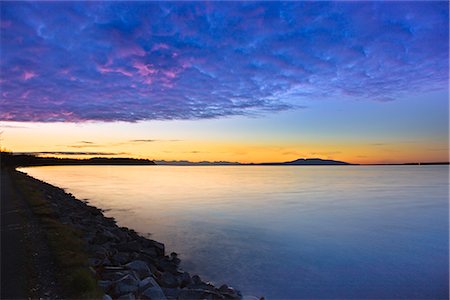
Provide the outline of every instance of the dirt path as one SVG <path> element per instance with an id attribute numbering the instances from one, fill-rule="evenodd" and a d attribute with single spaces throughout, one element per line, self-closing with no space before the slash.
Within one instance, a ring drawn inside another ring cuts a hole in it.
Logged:
<path id="1" fill-rule="evenodd" d="M 1 299 L 23 299 L 28 297 L 28 289 L 27 272 L 26 268 L 27 262 L 25 251 L 26 247 L 25 242 L 25 235 L 24 220 L 22 216 L 25 208 L 23 202 L 16 198 L 17 193 L 13 189 L 9 172 L 2 170 L 1 175 L 1 262 Z"/>
<path id="2" fill-rule="evenodd" d="M 1 280 L 0 299 L 14 299 L 41 298 L 58 299 L 59 289 L 55 279 L 57 272 L 55 265 L 44 236 L 44 232 L 38 220 L 31 211 L 20 189 L 14 183 L 13 175 L 15 171 L 11 170 L 1 169 L 1 258 L 0 262 L 1 268 Z"/>

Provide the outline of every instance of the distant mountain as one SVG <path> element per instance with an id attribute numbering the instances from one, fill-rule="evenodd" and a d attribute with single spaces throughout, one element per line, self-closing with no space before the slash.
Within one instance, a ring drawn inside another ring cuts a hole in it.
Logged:
<path id="1" fill-rule="evenodd" d="M 333 160 L 325 160 L 317 158 L 311 158 L 305 159 L 301 158 L 296 160 L 287 162 L 279 163 L 268 163 L 268 164 L 275 165 L 350 165 L 352 164 L 346 162 Z M 264 163 L 265 166 L 267 163 Z"/>
<path id="2" fill-rule="evenodd" d="M 0 161 L 2 166 L 12 166 L 16 167 L 21 166 L 39 166 L 62 165 L 156 165 L 196 166 L 241 166 L 274 165 L 278 166 L 291 165 L 299 166 L 304 165 L 351 165 L 350 163 L 333 160 L 325 160 L 317 158 L 303 159 L 298 159 L 293 161 L 285 162 L 254 163 L 246 164 L 237 162 L 219 161 L 215 161 L 211 162 L 207 161 L 193 162 L 185 160 L 171 161 L 167 161 L 163 160 L 153 161 L 145 159 L 121 158 L 105 158 L 97 157 L 86 159 L 57 158 L 55 157 L 41 157 L 33 155 L 17 154 L 8 153 L 4 152 L 0 152 Z"/>
<path id="3" fill-rule="evenodd" d="M 211 165 L 215 166 L 226 165 L 241 165 L 245 166 L 250 165 L 254 166 L 255 165 L 352 165 L 349 163 L 340 161 L 330 160 L 324 160 L 317 158 L 312 158 L 310 159 L 298 159 L 293 161 L 285 162 L 280 162 L 258 163 L 254 163 L 246 164 L 237 162 L 217 161 L 212 162 L 206 161 L 196 162 L 192 162 L 184 160 L 176 161 L 170 161 L 160 160 L 154 161 L 158 165 L 165 165 L 188 166 L 207 166 Z"/>
<path id="4" fill-rule="evenodd" d="M 213 165 L 211 166 L 226 165 L 244 165 L 242 164 L 237 162 L 219 161 L 208 162 L 210 161 L 193 162 L 184 160 L 173 161 L 157 160 L 156 159 L 155 164 L 160 165 L 164 165 L 185 166 L 206 166 Z"/>

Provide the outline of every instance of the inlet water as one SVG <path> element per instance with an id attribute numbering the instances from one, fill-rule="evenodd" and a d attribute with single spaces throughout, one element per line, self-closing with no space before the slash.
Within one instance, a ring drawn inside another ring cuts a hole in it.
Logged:
<path id="1" fill-rule="evenodd" d="M 264 296 L 270 299 L 331 298 L 447 298 L 449 286 L 449 239 L 448 166 L 218 166 L 196 167 L 166 166 L 57 166 L 26 168 L 21 170 L 32 176 L 63 188 L 80 199 L 88 199 L 91 204 L 106 210 L 105 215 L 115 217 L 119 225 L 130 227 L 143 234 L 151 234 L 151 238 L 165 243 L 167 250 L 178 252 L 182 261 L 182 268 L 216 284 L 227 283 L 242 291 L 244 295 Z"/>

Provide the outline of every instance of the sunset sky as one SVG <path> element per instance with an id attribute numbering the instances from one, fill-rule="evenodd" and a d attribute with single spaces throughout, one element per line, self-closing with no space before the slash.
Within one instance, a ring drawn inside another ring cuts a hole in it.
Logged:
<path id="1" fill-rule="evenodd" d="M 76 157 L 113 156 L 171 160 L 261 162 L 293 160 L 302 157 L 316 157 L 358 163 L 378 163 L 448 161 L 449 7 L 447 1 L 437 2 L 136 2 L 1 2 L 1 75 L 0 126 L 2 147 L 15 152 L 31 152 Z"/>

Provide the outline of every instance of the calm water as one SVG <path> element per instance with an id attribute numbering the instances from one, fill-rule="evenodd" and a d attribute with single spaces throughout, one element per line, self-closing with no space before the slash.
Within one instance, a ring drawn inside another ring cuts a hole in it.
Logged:
<path id="1" fill-rule="evenodd" d="M 241 290 L 244 294 L 272 298 L 448 298 L 448 241 L 449 237 L 448 166 L 378 166 L 374 167 L 352 166 L 327 167 L 231 166 L 211 167 L 146 166 L 59 166 L 22 169 L 32 176 L 64 188 L 80 199 L 88 199 L 91 204 L 107 210 L 106 215 L 115 217 L 120 225 L 130 227 L 141 233 L 152 233 L 152 238 L 165 243 L 167 250 L 180 253 L 184 269 L 219 284 L 228 283 Z"/>

